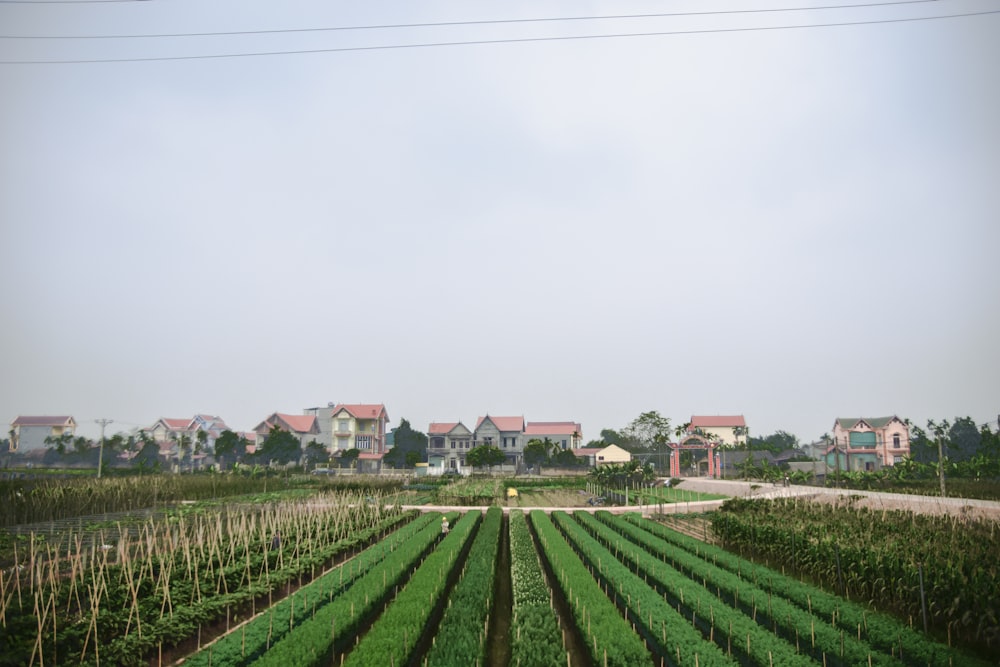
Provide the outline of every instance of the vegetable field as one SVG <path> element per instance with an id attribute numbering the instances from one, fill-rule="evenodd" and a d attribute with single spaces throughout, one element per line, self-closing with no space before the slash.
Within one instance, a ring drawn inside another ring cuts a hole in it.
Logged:
<path id="1" fill-rule="evenodd" d="M 929 638 L 918 624 L 876 611 L 857 593 L 847 599 L 634 514 L 513 510 L 505 517 L 500 509 L 404 514 L 376 499 L 345 493 L 260 507 L 256 512 L 210 513 L 150 526 L 136 538 L 123 534 L 106 550 L 47 545 L 30 547 L 0 581 L 0 665 L 164 665 L 297 665 L 483 667 L 687 665 L 834 666 L 876 665 L 985 666 L 996 662 Z M 752 508 L 742 512 L 729 508 L 733 517 L 755 516 Z"/>
<path id="2" fill-rule="evenodd" d="M 727 502 L 713 522 L 714 533 L 731 550 L 771 562 L 820 582 L 827 589 L 895 614 L 922 628 L 926 617 L 927 628 L 947 642 L 971 644 L 1000 653 L 1000 522 L 853 507 L 850 503 L 834 506 L 784 499 L 753 501 L 734 499 Z"/>

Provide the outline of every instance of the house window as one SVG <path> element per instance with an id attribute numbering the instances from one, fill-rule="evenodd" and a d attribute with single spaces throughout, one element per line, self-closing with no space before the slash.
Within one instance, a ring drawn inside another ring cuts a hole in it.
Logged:
<path id="1" fill-rule="evenodd" d="M 564 450 L 568 449 L 567 448 L 567 440 L 565 439 L 564 438 L 561 442 L 562 448 Z"/>
<path id="2" fill-rule="evenodd" d="M 456 446 L 455 442 L 451 442 L 451 449 L 455 449 L 456 447 Z"/>
<path id="3" fill-rule="evenodd" d="M 345 433 L 349 432 L 349 420 L 345 419 L 339 419 L 338 422 L 338 433 Z"/>
<path id="4" fill-rule="evenodd" d="M 893 447 L 897 449 L 901 447 L 900 440 L 900 435 L 898 434 L 894 434 L 893 437 Z"/>

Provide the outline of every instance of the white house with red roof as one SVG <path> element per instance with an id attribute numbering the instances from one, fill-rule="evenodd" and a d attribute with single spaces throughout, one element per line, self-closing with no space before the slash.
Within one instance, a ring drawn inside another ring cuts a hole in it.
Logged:
<path id="1" fill-rule="evenodd" d="M 457 470 L 464 466 L 465 454 L 473 447 L 474 433 L 460 421 L 458 422 L 433 422 L 429 425 L 428 434 L 428 462 L 430 467 L 451 470 Z"/>
<path id="2" fill-rule="evenodd" d="M 507 457 L 507 463 L 517 465 L 523 456 L 523 449 L 526 442 L 524 438 L 525 428 L 525 421 L 523 417 L 507 417 L 486 415 L 478 418 L 474 433 L 474 439 L 478 445 L 498 447 Z"/>
<path id="3" fill-rule="evenodd" d="M 25 452 L 42 449 L 46 446 L 45 440 L 50 437 L 55 438 L 65 435 L 74 436 L 77 424 L 72 416 L 18 416 L 10 424 L 10 431 L 11 435 L 10 444 L 11 451 Z"/>
<path id="4" fill-rule="evenodd" d="M 460 421 L 452 422 L 432 422 L 428 429 L 428 461 L 430 469 L 461 470 L 466 467 L 466 456 L 471 449 L 481 446 L 494 446 L 506 455 L 506 465 L 516 466 L 522 464 L 524 447 L 531 440 L 548 438 L 561 449 L 577 449 L 582 441 L 582 428 L 579 422 L 568 421 L 526 422 L 523 416 L 494 416 L 488 414 L 477 419 L 475 428 L 471 430 Z"/>
<path id="5" fill-rule="evenodd" d="M 682 439 L 682 443 L 687 440 L 705 436 L 716 441 L 721 445 L 730 446 L 742 445 L 746 443 L 749 433 L 744 415 L 716 415 L 712 416 L 700 415 L 693 415 L 687 428 L 688 435 Z"/>
<path id="6" fill-rule="evenodd" d="M 524 434 L 525 443 L 535 439 L 542 440 L 548 439 L 555 444 L 560 450 L 575 449 L 581 448 L 583 439 L 582 432 L 582 425 L 576 422 L 568 421 L 561 422 L 553 421 L 551 422 L 526 422 Z"/>

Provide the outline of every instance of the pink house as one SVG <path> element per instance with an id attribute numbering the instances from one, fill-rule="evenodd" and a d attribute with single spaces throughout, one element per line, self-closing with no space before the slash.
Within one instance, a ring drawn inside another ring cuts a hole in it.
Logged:
<path id="1" fill-rule="evenodd" d="M 883 466 L 892 466 L 910 454 L 909 426 L 894 414 L 893 416 L 873 418 L 839 418 L 835 420 L 833 432 L 833 443 L 828 447 L 826 457 L 828 466 L 847 471 L 875 470 Z"/>

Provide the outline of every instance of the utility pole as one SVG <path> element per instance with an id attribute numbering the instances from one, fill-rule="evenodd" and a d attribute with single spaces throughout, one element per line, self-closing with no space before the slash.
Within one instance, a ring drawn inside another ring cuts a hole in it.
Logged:
<path id="1" fill-rule="evenodd" d="M 944 434 L 942 432 L 937 434 L 938 435 L 937 439 L 939 459 L 939 477 L 941 497 L 946 498 L 945 465 L 943 449 Z"/>
<path id="2" fill-rule="evenodd" d="M 109 424 L 113 423 L 112 419 L 103 418 L 94 420 L 101 428 L 101 435 L 97 476 L 97 478 L 101 478 L 103 465 L 103 451 L 105 439 L 105 427 Z"/>

